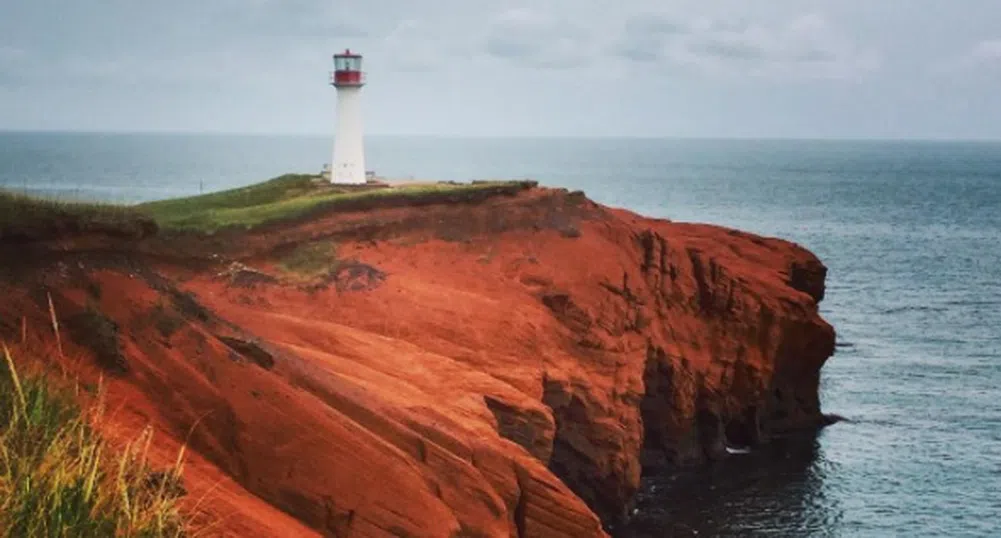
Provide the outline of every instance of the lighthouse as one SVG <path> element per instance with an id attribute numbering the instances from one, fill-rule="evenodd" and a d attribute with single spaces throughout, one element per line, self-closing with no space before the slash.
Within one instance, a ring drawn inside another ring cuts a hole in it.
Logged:
<path id="1" fill-rule="evenodd" d="M 344 52 L 333 56 L 335 69 L 330 76 L 330 83 L 337 89 L 336 129 L 330 173 L 330 182 L 338 184 L 364 184 L 366 180 L 361 99 L 361 91 L 366 79 L 362 70 L 362 55 L 352 53 L 349 49 Z"/>

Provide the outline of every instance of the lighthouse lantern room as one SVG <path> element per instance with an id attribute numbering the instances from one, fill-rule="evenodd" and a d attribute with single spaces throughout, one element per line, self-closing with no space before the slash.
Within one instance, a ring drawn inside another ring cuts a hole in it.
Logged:
<path id="1" fill-rule="evenodd" d="M 366 182 L 366 172 L 364 156 L 364 140 L 360 92 L 365 83 L 364 73 L 362 69 L 362 56 L 347 50 L 342 53 L 333 55 L 335 69 L 330 76 L 330 84 L 337 89 L 337 113 L 336 129 L 330 173 L 331 182 L 341 184 L 362 184 Z"/>

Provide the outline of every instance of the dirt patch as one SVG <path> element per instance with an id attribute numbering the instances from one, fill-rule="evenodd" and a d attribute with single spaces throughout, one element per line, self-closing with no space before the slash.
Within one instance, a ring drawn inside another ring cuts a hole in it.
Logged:
<path id="1" fill-rule="evenodd" d="M 380 287 L 387 278 L 386 273 L 371 265 L 355 260 L 342 260 L 325 275 L 311 283 L 299 286 L 299 288 L 310 293 L 328 289 L 332 287 L 340 293 L 370 291 Z"/>
<path id="2" fill-rule="evenodd" d="M 206 322 L 212 318 L 210 312 L 196 300 L 194 295 L 189 292 L 183 292 L 175 288 L 169 288 L 168 293 L 176 309 L 185 316 Z"/>
<path id="3" fill-rule="evenodd" d="M 552 207 L 545 217 L 543 224 L 545 228 L 556 230 L 562 237 L 574 239 L 581 237 L 581 234 L 578 223 L 579 219 L 574 215 L 569 214 Z"/>
<path id="4" fill-rule="evenodd" d="M 275 357 L 269 352 L 264 349 L 258 344 L 254 342 L 234 337 L 218 336 L 219 340 L 233 351 L 261 367 L 268 370 L 274 367 L 275 363 Z"/>
<path id="5" fill-rule="evenodd" d="M 577 305 L 572 299 L 569 294 L 556 292 L 544 294 L 541 299 L 543 303 L 563 325 L 578 333 L 584 333 L 588 332 L 593 324 L 593 320 L 587 311 Z"/>
<path id="6" fill-rule="evenodd" d="M 272 275 L 238 262 L 233 262 L 227 270 L 217 275 L 220 278 L 227 279 L 231 287 L 246 288 L 254 288 L 259 285 L 278 284 L 278 279 Z"/>
<path id="7" fill-rule="evenodd" d="M 370 291 L 380 286 L 386 280 L 386 274 L 373 266 L 352 260 L 350 261 L 342 262 L 333 275 L 333 282 L 338 292 L 343 292 Z"/>
<path id="8" fill-rule="evenodd" d="M 129 373 L 129 365 L 122 351 L 119 336 L 119 325 L 97 310 L 89 308 L 83 312 L 67 319 L 64 323 L 70 335 L 75 342 L 93 352 L 95 359 L 100 366 L 109 372 L 118 375 L 123 375 Z"/>
<path id="9" fill-rule="evenodd" d="M 154 327 L 161 336 L 168 339 L 185 325 L 185 320 L 163 304 L 158 304 L 151 310 L 149 315 Z"/>

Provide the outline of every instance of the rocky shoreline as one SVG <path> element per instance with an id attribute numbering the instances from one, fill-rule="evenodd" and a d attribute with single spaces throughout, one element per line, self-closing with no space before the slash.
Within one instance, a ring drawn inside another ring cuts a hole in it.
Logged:
<path id="1" fill-rule="evenodd" d="M 827 269 L 814 255 L 792 243 L 713 226 L 656 220 L 595 204 L 580 193 L 530 186 L 474 199 L 443 199 L 416 206 L 343 207 L 267 229 L 211 235 L 163 234 L 126 240 L 91 230 L 74 237 L 0 245 L 6 264 L 0 271 L 0 338 L 16 341 L 22 321 L 30 333 L 22 345 L 35 348 L 86 381 L 106 376 L 109 400 L 117 410 L 113 427 L 124 434 L 152 424 L 159 433 L 152 456 L 167 459 L 186 442 L 192 455 L 185 476 L 187 490 L 206 495 L 196 509 L 220 520 L 222 532 L 242 536 L 604 536 L 604 525 L 628 518 L 644 472 L 728 457 L 728 449 L 750 448 L 786 431 L 817 429 L 830 421 L 821 411 L 817 394 L 820 370 L 834 351 L 834 330 L 818 314 Z M 98 330 L 67 332 L 63 359 L 51 349 L 46 293 L 65 320 L 98 319 Z M 323 255 L 308 271 L 302 270 L 304 245 Z"/>

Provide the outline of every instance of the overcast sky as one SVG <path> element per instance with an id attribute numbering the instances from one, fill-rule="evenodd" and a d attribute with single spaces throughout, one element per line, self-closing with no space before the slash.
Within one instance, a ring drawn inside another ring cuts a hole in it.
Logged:
<path id="1" fill-rule="evenodd" d="M 364 93 L 367 132 L 389 134 L 900 138 L 1001 138 L 1001 3 L 997 0 L 613 0 L 169 0 L 0 0 L 0 129 L 89 130 L 159 130 L 327 134 L 333 131 L 335 90 L 326 85 L 332 52 L 348 47 L 364 53 L 369 82 Z"/>

